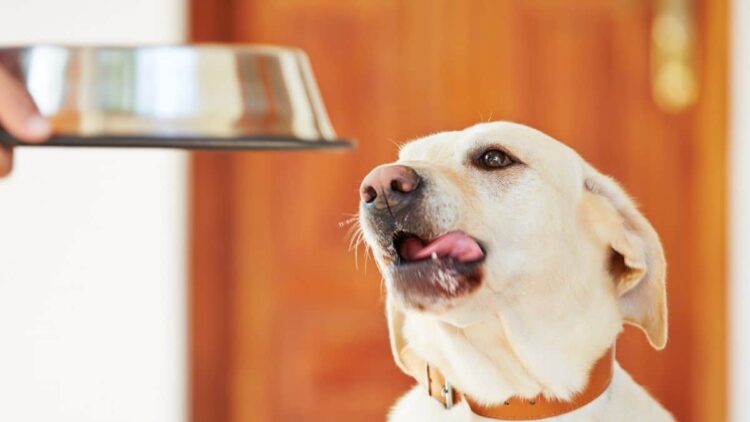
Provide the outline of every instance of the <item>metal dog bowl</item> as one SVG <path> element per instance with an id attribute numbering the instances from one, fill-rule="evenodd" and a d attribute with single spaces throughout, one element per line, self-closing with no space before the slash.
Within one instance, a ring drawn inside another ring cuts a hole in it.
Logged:
<path id="1" fill-rule="evenodd" d="M 218 45 L 126 47 L 64 47 L 44 46 L 0 48 L 0 65 L 24 84 L 42 114 L 51 120 L 55 135 L 49 142 L 39 145 L 62 146 L 115 146 L 232 149 L 350 148 L 350 141 L 336 138 L 323 104 L 306 53 L 296 49 L 261 46 L 224 46 Z M 21 144 L 6 132 L 0 130 L 0 143 Z"/>

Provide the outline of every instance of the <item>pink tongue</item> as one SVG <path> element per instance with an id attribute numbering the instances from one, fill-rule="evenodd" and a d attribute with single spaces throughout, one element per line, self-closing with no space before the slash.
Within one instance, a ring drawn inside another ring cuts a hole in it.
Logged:
<path id="1" fill-rule="evenodd" d="M 403 243 L 399 252 L 406 261 L 415 261 L 429 258 L 433 256 L 442 257 L 450 257 L 462 262 L 468 262 L 477 260 L 483 258 L 483 253 L 477 242 L 461 231 L 453 231 L 440 236 L 425 245 L 420 239 L 413 237 L 407 238 Z"/>

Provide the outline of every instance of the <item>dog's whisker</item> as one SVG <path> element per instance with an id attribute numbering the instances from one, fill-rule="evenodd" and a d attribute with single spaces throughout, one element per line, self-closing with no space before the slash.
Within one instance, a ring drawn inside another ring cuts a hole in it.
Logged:
<path id="1" fill-rule="evenodd" d="M 356 242 L 358 235 L 360 231 L 356 225 L 352 225 L 354 226 L 349 227 L 346 236 L 349 240 L 348 245 L 348 250 L 351 251 L 353 246 Z"/>
<path id="2" fill-rule="evenodd" d="M 339 222 L 338 225 L 341 228 L 354 224 L 358 220 L 359 216 L 358 214 L 355 214 L 344 220 Z"/>
<path id="3" fill-rule="evenodd" d="M 348 235 L 350 239 L 349 242 L 349 251 L 356 250 L 363 241 L 363 237 L 364 235 L 361 229 L 358 225 L 355 225 L 350 228 Z"/>
<path id="4" fill-rule="evenodd" d="M 349 239 L 348 246 L 348 250 L 354 252 L 355 268 L 359 270 L 359 251 L 361 245 L 365 245 L 365 272 L 367 267 L 368 252 L 369 246 L 364 240 L 364 234 L 361 227 L 358 223 L 358 217 L 353 217 L 346 221 L 351 225 L 348 230 L 347 235 Z"/>
<path id="5" fill-rule="evenodd" d="M 363 242 L 365 247 L 364 246 L 365 252 L 365 274 L 367 273 L 368 263 L 370 259 L 373 252 L 372 251 L 372 247 L 371 249 L 370 245 L 365 242 Z"/>
<path id="6" fill-rule="evenodd" d="M 398 150 L 400 150 L 403 146 L 404 145 L 394 140 L 389 138 L 388 141 L 389 142 L 394 145 L 397 149 Z"/>
<path id="7" fill-rule="evenodd" d="M 353 250 L 355 259 L 355 268 L 359 270 L 359 247 L 363 241 L 363 234 L 360 228 L 357 225 L 356 233 L 352 240 L 352 244 L 350 246 L 350 251 Z"/>

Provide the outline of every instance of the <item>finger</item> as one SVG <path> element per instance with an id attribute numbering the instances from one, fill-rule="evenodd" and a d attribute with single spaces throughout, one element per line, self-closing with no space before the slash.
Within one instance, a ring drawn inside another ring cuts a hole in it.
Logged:
<path id="1" fill-rule="evenodd" d="M 8 146 L 0 146 L 0 177 L 3 177 L 7 175 L 11 172 L 13 165 L 13 149 Z"/>
<path id="2" fill-rule="evenodd" d="M 52 132 L 52 128 L 48 121 L 39 114 L 36 106 L 22 84 L 15 79 L 4 69 L 0 66 L 0 125 L 12 135 L 21 140 L 29 142 L 40 142 L 48 138 Z"/>

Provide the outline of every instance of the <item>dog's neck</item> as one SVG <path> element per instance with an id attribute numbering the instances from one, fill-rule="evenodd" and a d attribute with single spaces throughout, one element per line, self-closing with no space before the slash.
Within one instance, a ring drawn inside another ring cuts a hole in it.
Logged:
<path id="1" fill-rule="evenodd" d="M 409 346 L 424 359 L 439 368 L 453 385 L 480 402 L 489 403 L 500 403 L 513 396 L 531 398 L 541 395 L 566 401 L 585 387 L 588 380 L 588 372 L 593 364 L 613 343 L 621 328 L 621 320 L 611 306 L 601 306 L 603 298 L 589 299 L 576 310 L 557 310 L 559 314 L 541 302 L 510 305 L 479 322 L 461 328 L 431 316 L 412 313 L 407 315 L 404 331 Z M 591 317 L 596 318 L 594 324 L 585 324 Z M 592 314 L 588 318 L 580 312 Z"/>

